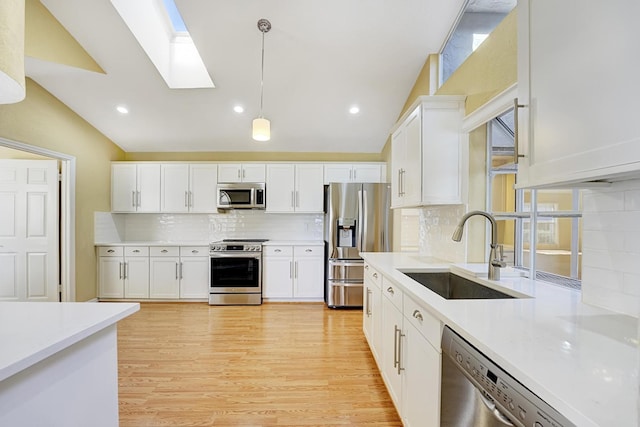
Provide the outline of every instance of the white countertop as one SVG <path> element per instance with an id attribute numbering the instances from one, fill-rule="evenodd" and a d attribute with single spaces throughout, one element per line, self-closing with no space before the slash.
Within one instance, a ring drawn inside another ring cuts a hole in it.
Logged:
<path id="1" fill-rule="evenodd" d="M 639 357 L 637 319 L 582 303 L 580 292 L 551 284 L 520 277 L 513 271 L 505 271 L 500 282 L 486 280 L 486 265 L 454 265 L 415 254 L 395 253 L 362 253 L 363 258 L 386 277 L 402 287 L 408 295 L 422 305 L 549 404 L 578 426 L 596 426 L 609 427 L 638 426 Z M 449 270 L 510 294 L 528 297 L 517 299 L 477 300 L 446 300 L 403 274 L 399 271 Z"/>
<path id="2" fill-rule="evenodd" d="M 139 310 L 139 303 L 65 303 L 43 302 L 0 302 L 0 381 L 5 379 L 70 346 L 132 314 Z"/>

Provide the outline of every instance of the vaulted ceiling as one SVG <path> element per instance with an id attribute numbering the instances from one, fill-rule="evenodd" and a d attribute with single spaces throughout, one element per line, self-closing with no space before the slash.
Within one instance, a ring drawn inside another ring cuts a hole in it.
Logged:
<path id="1" fill-rule="evenodd" d="M 378 153 L 382 148 L 429 53 L 438 53 L 465 0 L 328 0 L 318 1 L 282 0 L 176 0 L 177 7 L 216 87 L 207 89 L 169 89 L 133 35 L 109 0 L 40 0 L 43 4 L 100 66 L 104 73 L 37 59 L 27 60 L 27 74 L 123 149 L 130 152 L 161 151 L 207 151 L 344 152 Z M 271 120 L 272 139 L 265 144 L 251 140 L 251 120 L 259 115 L 260 100 L 261 34 L 256 25 L 259 18 L 268 18 L 272 24 L 272 30 L 265 35 L 264 116 Z M 128 107 L 130 114 L 122 115 L 114 108 L 122 103 Z M 360 113 L 350 115 L 349 107 L 359 105 Z M 234 105 L 242 105 L 246 110 L 241 114 L 234 112 Z"/>

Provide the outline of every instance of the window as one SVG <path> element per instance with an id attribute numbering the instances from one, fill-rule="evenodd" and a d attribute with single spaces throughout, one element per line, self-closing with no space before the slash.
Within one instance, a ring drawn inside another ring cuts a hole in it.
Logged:
<path id="1" fill-rule="evenodd" d="M 504 245 L 506 262 L 516 268 L 526 270 L 530 276 L 575 288 L 580 288 L 581 234 L 581 192 L 576 189 L 533 190 L 513 189 L 517 179 L 517 167 L 513 162 L 514 149 L 513 136 L 514 123 L 513 110 L 509 110 L 490 121 L 487 126 L 487 210 L 493 214 L 498 222 L 498 234 L 499 242 Z"/>
<path id="2" fill-rule="evenodd" d="M 442 82 L 446 81 L 453 73 L 468 57 L 489 35 L 516 5 L 516 0 L 508 0 L 500 2 L 489 0 L 470 0 L 467 4 L 451 32 L 441 52 L 442 76 Z"/>

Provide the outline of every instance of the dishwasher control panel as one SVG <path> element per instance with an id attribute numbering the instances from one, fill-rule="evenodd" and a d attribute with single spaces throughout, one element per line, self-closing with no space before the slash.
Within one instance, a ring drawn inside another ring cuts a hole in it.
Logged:
<path id="1" fill-rule="evenodd" d="M 487 407 L 497 418 L 521 427 L 576 427 L 572 423 L 479 351 L 447 326 L 445 326 L 442 338 L 442 349 L 443 357 L 449 357 L 473 385 L 479 390 L 481 398 Z"/>

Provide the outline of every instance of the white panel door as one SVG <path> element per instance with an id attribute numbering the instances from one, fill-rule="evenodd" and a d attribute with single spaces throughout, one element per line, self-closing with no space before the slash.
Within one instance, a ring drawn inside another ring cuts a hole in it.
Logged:
<path id="1" fill-rule="evenodd" d="M 201 299 L 208 298 L 209 292 L 209 265 L 210 257 L 202 257 L 188 256 L 186 257 L 181 257 L 180 272 L 180 298 L 190 299 L 195 298 Z"/>
<path id="2" fill-rule="evenodd" d="M 135 163 L 129 164 L 117 163 L 119 164 L 112 164 L 111 171 L 111 210 L 114 212 L 136 212 L 136 207 L 137 187 L 136 180 L 137 168 Z"/>
<path id="3" fill-rule="evenodd" d="M 179 257 L 150 257 L 150 298 L 169 299 L 179 299 Z"/>
<path id="4" fill-rule="evenodd" d="M 353 172 L 352 174 L 354 182 L 358 182 L 375 183 L 384 182 L 384 179 L 382 179 L 382 169 L 381 165 L 377 164 L 353 164 Z"/>
<path id="5" fill-rule="evenodd" d="M 333 182 L 346 183 L 352 181 L 353 172 L 351 164 L 326 164 L 324 167 L 324 184 L 329 184 Z"/>
<path id="6" fill-rule="evenodd" d="M 294 297 L 299 298 L 322 298 L 324 295 L 324 258 L 311 257 L 307 258 L 303 257 L 297 257 L 294 262 Z"/>
<path id="7" fill-rule="evenodd" d="M 58 173 L 57 160 L 0 160 L 0 268 L 0 300 L 9 301 L 59 301 L 58 280 L 59 261 L 58 242 Z"/>
<path id="8" fill-rule="evenodd" d="M 137 165 L 137 186 L 138 190 L 137 199 L 137 212 L 160 212 L 160 186 L 161 182 L 160 175 L 160 164 L 146 164 L 142 163 Z"/>
<path id="9" fill-rule="evenodd" d="M 295 166 L 292 164 L 267 164 L 266 195 L 266 212 L 294 212 L 295 187 L 294 183 L 295 171 Z"/>
<path id="10" fill-rule="evenodd" d="M 323 164 L 299 164 L 295 166 L 295 184 L 296 188 L 295 199 L 295 212 L 323 212 L 323 206 L 324 189 L 323 184 Z"/>

